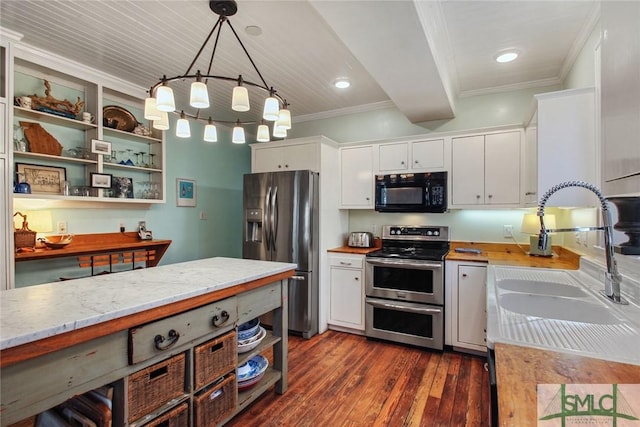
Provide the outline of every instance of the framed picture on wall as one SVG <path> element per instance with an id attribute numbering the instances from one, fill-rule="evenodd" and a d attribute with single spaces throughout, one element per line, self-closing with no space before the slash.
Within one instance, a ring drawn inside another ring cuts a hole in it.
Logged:
<path id="1" fill-rule="evenodd" d="M 40 165 L 21 163 L 16 162 L 15 165 L 16 169 L 16 173 L 23 176 L 25 181 L 30 185 L 32 193 L 62 194 L 62 185 L 66 178 L 66 168 L 62 167 L 55 167 Z"/>
<path id="2" fill-rule="evenodd" d="M 108 174 L 96 173 L 91 173 L 91 187 L 96 188 L 104 188 L 108 189 L 112 187 L 112 175 Z"/>
<path id="3" fill-rule="evenodd" d="M 134 198 L 133 183 L 132 178 L 124 177 L 115 177 L 115 175 L 112 179 L 112 187 L 113 193 L 115 198 Z"/>
<path id="4" fill-rule="evenodd" d="M 91 152 L 96 154 L 100 154 L 110 156 L 111 154 L 111 143 L 107 141 L 104 141 L 96 139 L 92 139 L 91 144 Z"/>
<path id="5" fill-rule="evenodd" d="M 188 179 L 180 178 L 176 178 L 176 202 L 177 206 L 188 207 L 195 207 L 197 203 L 197 196 L 196 181 Z"/>

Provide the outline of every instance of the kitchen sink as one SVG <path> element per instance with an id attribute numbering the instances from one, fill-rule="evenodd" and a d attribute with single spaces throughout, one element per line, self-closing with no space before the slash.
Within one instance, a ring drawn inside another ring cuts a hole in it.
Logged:
<path id="1" fill-rule="evenodd" d="M 512 279 L 504 279 L 502 280 L 497 280 L 496 284 L 499 289 L 509 291 L 540 295 L 547 295 L 551 296 L 581 298 L 589 295 L 579 287 L 568 284 L 544 281 Z"/>
<path id="2" fill-rule="evenodd" d="M 504 309 L 524 315 L 558 320 L 596 324 L 609 325 L 618 324 L 622 321 L 616 317 L 608 307 L 599 304 L 581 300 L 576 300 L 569 298 L 545 295 L 536 295 L 524 293 L 506 293 L 499 296 L 499 305 Z"/>

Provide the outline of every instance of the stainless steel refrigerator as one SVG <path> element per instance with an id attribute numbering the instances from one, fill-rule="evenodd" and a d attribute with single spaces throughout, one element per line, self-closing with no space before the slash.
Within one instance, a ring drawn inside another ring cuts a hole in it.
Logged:
<path id="1" fill-rule="evenodd" d="M 261 260 L 297 263 L 296 275 L 289 280 L 289 330 L 301 333 L 306 339 L 318 333 L 318 306 L 319 290 L 318 267 L 319 263 L 318 174 L 308 170 L 245 174 L 243 186 L 243 258 Z M 269 323 L 269 318 L 261 319 L 265 323 Z"/>

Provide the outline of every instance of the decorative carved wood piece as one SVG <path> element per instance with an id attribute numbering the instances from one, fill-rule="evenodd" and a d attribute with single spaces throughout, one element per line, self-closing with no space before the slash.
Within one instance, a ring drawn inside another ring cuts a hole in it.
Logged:
<path id="1" fill-rule="evenodd" d="M 45 92 L 45 97 L 39 97 L 35 94 L 30 96 L 32 100 L 32 108 L 37 109 L 41 107 L 47 108 L 55 111 L 72 113 L 74 116 L 79 114 L 84 105 L 84 101 L 78 96 L 76 103 L 72 104 L 69 100 L 58 100 L 51 95 L 51 84 L 46 80 L 44 80 Z"/>
<path id="2" fill-rule="evenodd" d="M 55 155 L 60 156 L 62 151 L 62 145 L 38 123 L 20 121 L 20 124 L 24 131 L 25 136 L 29 144 L 30 151 L 36 153 Z"/>

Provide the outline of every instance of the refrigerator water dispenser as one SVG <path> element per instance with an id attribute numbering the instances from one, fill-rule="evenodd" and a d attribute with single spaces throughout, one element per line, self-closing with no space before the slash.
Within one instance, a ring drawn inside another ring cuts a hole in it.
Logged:
<path id="1" fill-rule="evenodd" d="M 247 241 L 252 242 L 262 242 L 262 209 L 246 209 L 246 233 Z"/>

